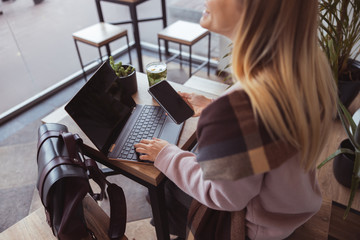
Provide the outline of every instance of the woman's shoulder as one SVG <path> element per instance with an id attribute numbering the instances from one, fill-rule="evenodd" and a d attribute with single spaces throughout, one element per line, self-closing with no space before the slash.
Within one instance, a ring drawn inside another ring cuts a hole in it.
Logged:
<path id="1" fill-rule="evenodd" d="M 279 166 L 285 161 L 298 152 L 288 144 L 275 137 L 271 136 L 261 122 L 257 120 L 253 112 L 250 100 L 247 94 L 242 90 L 237 90 L 220 97 L 205 109 L 201 115 L 199 120 L 198 129 L 199 151 L 198 160 L 204 172 L 204 177 L 215 178 L 214 170 L 217 168 L 221 171 L 217 172 L 223 177 L 225 172 L 226 178 L 235 179 L 266 172 Z"/>
<path id="2" fill-rule="evenodd" d="M 240 89 L 238 90 L 232 91 L 220 97 L 215 100 L 206 108 L 205 108 L 201 114 L 199 122 L 199 126 L 203 125 L 212 124 L 217 122 L 221 124 L 225 124 L 229 122 L 233 121 L 237 123 L 240 120 L 252 121 L 256 121 L 252 109 L 250 100 L 248 96 L 245 91 Z"/>

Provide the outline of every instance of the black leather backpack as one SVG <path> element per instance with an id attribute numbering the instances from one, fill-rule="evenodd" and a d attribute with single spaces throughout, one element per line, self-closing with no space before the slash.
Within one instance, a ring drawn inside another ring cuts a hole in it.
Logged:
<path id="1" fill-rule="evenodd" d="M 52 229 L 54 235 L 59 239 L 80 239 L 88 237 L 89 235 L 96 239 L 94 235 L 86 225 L 83 210 L 82 201 L 88 193 L 96 200 L 102 200 L 105 195 L 105 187 L 107 184 L 107 192 L 109 197 L 111 210 L 110 219 L 110 225 L 108 234 L 110 239 L 119 239 L 124 235 L 126 223 L 126 206 L 125 197 L 122 189 L 115 184 L 109 183 L 93 159 L 106 157 L 96 150 L 91 148 L 83 143 L 80 137 L 76 134 L 69 133 L 66 126 L 59 124 L 44 124 L 39 127 L 38 134 L 38 151 L 37 155 L 38 173 L 38 178 L 37 187 L 43 206 L 44 204 L 48 224 Z M 91 177 L 100 187 L 102 191 L 98 194 L 94 194 L 89 183 Z"/>

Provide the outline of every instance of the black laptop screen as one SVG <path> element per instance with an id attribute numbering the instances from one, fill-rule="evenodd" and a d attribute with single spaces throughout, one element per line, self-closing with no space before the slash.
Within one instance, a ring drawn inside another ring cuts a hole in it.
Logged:
<path id="1" fill-rule="evenodd" d="M 107 61 L 102 65 L 90 79 L 69 102 L 65 107 L 65 109 L 77 124 L 99 150 L 106 152 L 110 146 L 110 144 L 113 140 L 113 136 L 117 136 L 126 122 L 136 104 L 131 97 L 123 92 L 116 75 Z"/>

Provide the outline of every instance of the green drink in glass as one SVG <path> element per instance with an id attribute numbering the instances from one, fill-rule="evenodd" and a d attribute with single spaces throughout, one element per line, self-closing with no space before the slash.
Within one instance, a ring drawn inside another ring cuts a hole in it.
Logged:
<path id="1" fill-rule="evenodd" d="M 146 69 L 149 85 L 150 86 L 151 86 L 163 80 L 166 80 L 167 74 L 167 68 L 165 63 L 163 62 L 153 62 L 146 65 Z"/>

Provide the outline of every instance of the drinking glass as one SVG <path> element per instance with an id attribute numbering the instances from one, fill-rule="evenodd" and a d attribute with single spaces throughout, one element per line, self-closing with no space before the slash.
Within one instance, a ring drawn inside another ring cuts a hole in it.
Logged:
<path id="1" fill-rule="evenodd" d="M 167 68 L 166 63 L 162 62 L 152 62 L 146 65 L 146 71 L 148 79 L 149 85 L 150 86 L 151 86 L 163 80 L 166 80 L 167 76 Z"/>

